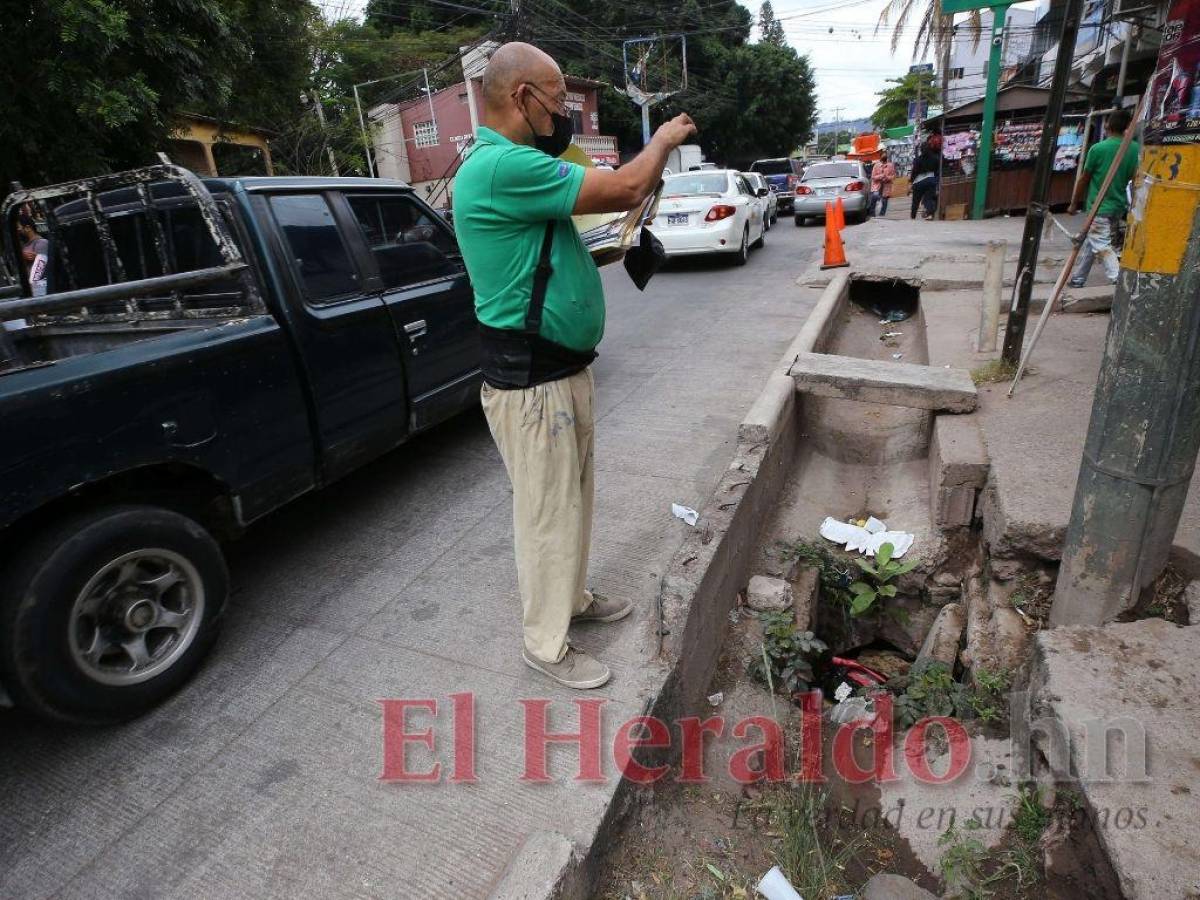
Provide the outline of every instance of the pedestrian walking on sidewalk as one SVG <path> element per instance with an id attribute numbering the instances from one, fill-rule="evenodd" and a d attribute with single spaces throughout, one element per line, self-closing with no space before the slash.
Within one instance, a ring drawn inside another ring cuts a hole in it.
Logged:
<path id="1" fill-rule="evenodd" d="M 923 207 L 923 218 L 932 219 L 937 207 L 939 152 L 935 150 L 931 141 L 926 141 L 913 164 L 911 175 L 911 188 L 912 200 L 910 218 L 915 220 L 919 206 Z"/>
<path id="2" fill-rule="evenodd" d="M 878 205 L 878 215 L 886 216 L 894 180 L 897 176 L 895 164 L 891 162 L 885 150 L 881 156 L 880 160 L 875 163 L 871 173 L 872 204 L 871 215 L 876 216 L 876 208 Z"/>
<path id="3" fill-rule="evenodd" d="M 558 158 L 571 144 L 572 127 L 563 75 L 552 57 L 527 43 L 503 44 L 492 56 L 483 75 L 484 112 L 475 143 L 456 177 L 453 210 L 457 236 L 473 286 L 483 348 L 482 407 L 512 484 L 515 554 L 523 617 L 523 662 L 562 684 L 581 689 L 602 686 L 610 678 L 609 668 L 567 642 L 572 621 L 616 622 L 632 611 L 631 601 L 605 598 L 586 589 L 593 507 L 593 362 L 605 325 L 605 300 L 598 270 L 571 219 L 572 214 L 624 212 L 643 203 L 659 182 L 669 152 L 696 133 L 690 117 L 681 114 L 660 127 L 640 156 L 616 171 L 587 168 Z"/>
<path id="4" fill-rule="evenodd" d="M 1109 283 L 1115 285 L 1119 274 L 1119 255 L 1113 244 L 1128 210 L 1127 187 L 1136 171 L 1140 148 L 1136 141 L 1131 141 L 1085 238 L 1069 283 L 1072 288 L 1083 288 L 1095 259 L 1100 259 Z M 1077 213 L 1086 189 L 1086 208 L 1090 210 L 1094 204 L 1102 183 L 1113 161 L 1119 152 L 1125 132 L 1131 124 L 1131 114 L 1122 108 L 1110 114 L 1106 123 L 1107 137 L 1090 148 L 1085 159 L 1083 173 L 1077 185 L 1067 213 Z"/>

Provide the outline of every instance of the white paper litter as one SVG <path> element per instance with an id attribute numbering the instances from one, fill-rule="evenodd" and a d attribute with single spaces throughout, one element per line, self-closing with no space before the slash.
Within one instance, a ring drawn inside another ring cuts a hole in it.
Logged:
<path id="1" fill-rule="evenodd" d="M 839 703 L 843 702 L 853 694 L 853 687 L 847 682 L 841 682 L 834 692 L 834 699 Z"/>
<path id="2" fill-rule="evenodd" d="M 717 692 L 707 697 L 708 702 L 714 707 L 719 706 L 723 701 L 724 697 L 723 692 Z"/>
<path id="3" fill-rule="evenodd" d="M 871 516 L 867 521 L 865 527 L 837 520 L 827 516 L 819 528 L 820 535 L 826 539 L 843 545 L 847 551 L 863 553 L 873 558 L 884 543 L 891 543 L 893 547 L 892 558 L 900 558 L 911 548 L 916 538 L 912 533 L 887 530 L 885 523 Z"/>
<path id="4" fill-rule="evenodd" d="M 696 526 L 698 519 L 698 512 L 691 508 L 674 503 L 672 503 L 671 510 L 674 516 L 684 521 L 691 526 Z"/>
<path id="5" fill-rule="evenodd" d="M 829 711 L 829 722 L 836 724 L 842 724 L 864 720 L 872 720 L 875 715 L 874 704 L 870 699 L 862 697 L 852 697 L 832 707 Z"/>

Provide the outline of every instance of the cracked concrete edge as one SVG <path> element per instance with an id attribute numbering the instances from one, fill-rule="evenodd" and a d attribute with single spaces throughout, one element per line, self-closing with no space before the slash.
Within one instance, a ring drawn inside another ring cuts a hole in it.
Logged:
<path id="1" fill-rule="evenodd" d="M 647 699 L 642 712 L 669 723 L 700 708 L 717 663 L 734 600 L 748 580 L 760 533 L 786 482 L 799 441 L 799 405 L 792 379 L 778 373 L 771 375 L 740 427 L 734 456 L 702 511 L 695 528 L 688 533 L 662 578 L 659 597 L 661 648 L 658 661 L 664 665 L 664 677 L 657 691 Z M 611 846 L 622 823 L 640 804 L 646 791 L 623 778 L 616 783 L 605 812 L 588 847 L 582 849 L 562 835 L 541 831 L 527 838 L 491 895 L 491 900 L 582 900 L 592 896 L 604 850 Z M 671 764 L 678 754 L 674 745 L 639 758 L 644 766 Z M 823 314 L 829 318 L 845 300 L 848 278 Z"/>
<path id="2" fill-rule="evenodd" d="M 840 312 L 844 309 L 849 297 L 849 288 L 852 275 L 851 270 L 840 270 L 829 279 L 816 305 L 798 334 L 781 359 L 775 374 L 790 376 L 792 366 L 801 353 L 821 352 L 827 345 L 833 333 Z"/>

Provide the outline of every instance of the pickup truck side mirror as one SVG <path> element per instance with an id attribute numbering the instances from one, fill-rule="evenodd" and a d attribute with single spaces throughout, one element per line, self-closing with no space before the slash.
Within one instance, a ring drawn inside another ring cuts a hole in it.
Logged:
<path id="1" fill-rule="evenodd" d="M 758 188 L 756 193 L 758 197 L 765 197 L 769 195 L 769 188 Z"/>

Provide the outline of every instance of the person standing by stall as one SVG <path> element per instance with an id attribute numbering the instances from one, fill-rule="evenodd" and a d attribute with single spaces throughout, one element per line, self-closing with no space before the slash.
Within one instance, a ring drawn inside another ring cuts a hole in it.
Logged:
<path id="1" fill-rule="evenodd" d="M 1131 141 L 1120 163 L 1081 248 L 1068 286 L 1079 289 L 1085 285 L 1095 258 L 1101 259 L 1108 282 L 1115 285 L 1119 274 L 1119 257 L 1113 242 L 1128 211 L 1126 188 L 1136 172 L 1140 149 L 1138 142 Z M 1131 115 L 1126 109 L 1120 109 L 1110 114 L 1106 122 L 1107 136 L 1088 150 L 1083 170 L 1067 212 L 1073 215 L 1078 210 L 1086 189 L 1086 208 L 1091 209 L 1097 197 L 1102 182 L 1120 150 L 1124 133 L 1131 125 Z"/>
<path id="2" fill-rule="evenodd" d="M 895 164 L 891 162 L 885 150 L 871 171 L 871 186 L 872 194 L 871 215 L 875 217 L 878 206 L 878 215 L 886 216 L 893 183 L 897 175 Z"/>
<path id="3" fill-rule="evenodd" d="M 911 175 L 911 187 L 912 199 L 910 219 L 916 220 L 918 207 L 923 206 L 923 218 L 932 219 L 937 206 L 938 174 L 940 153 L 934 148 L 932 141 L 926 141 L 914 162 Z"/>

